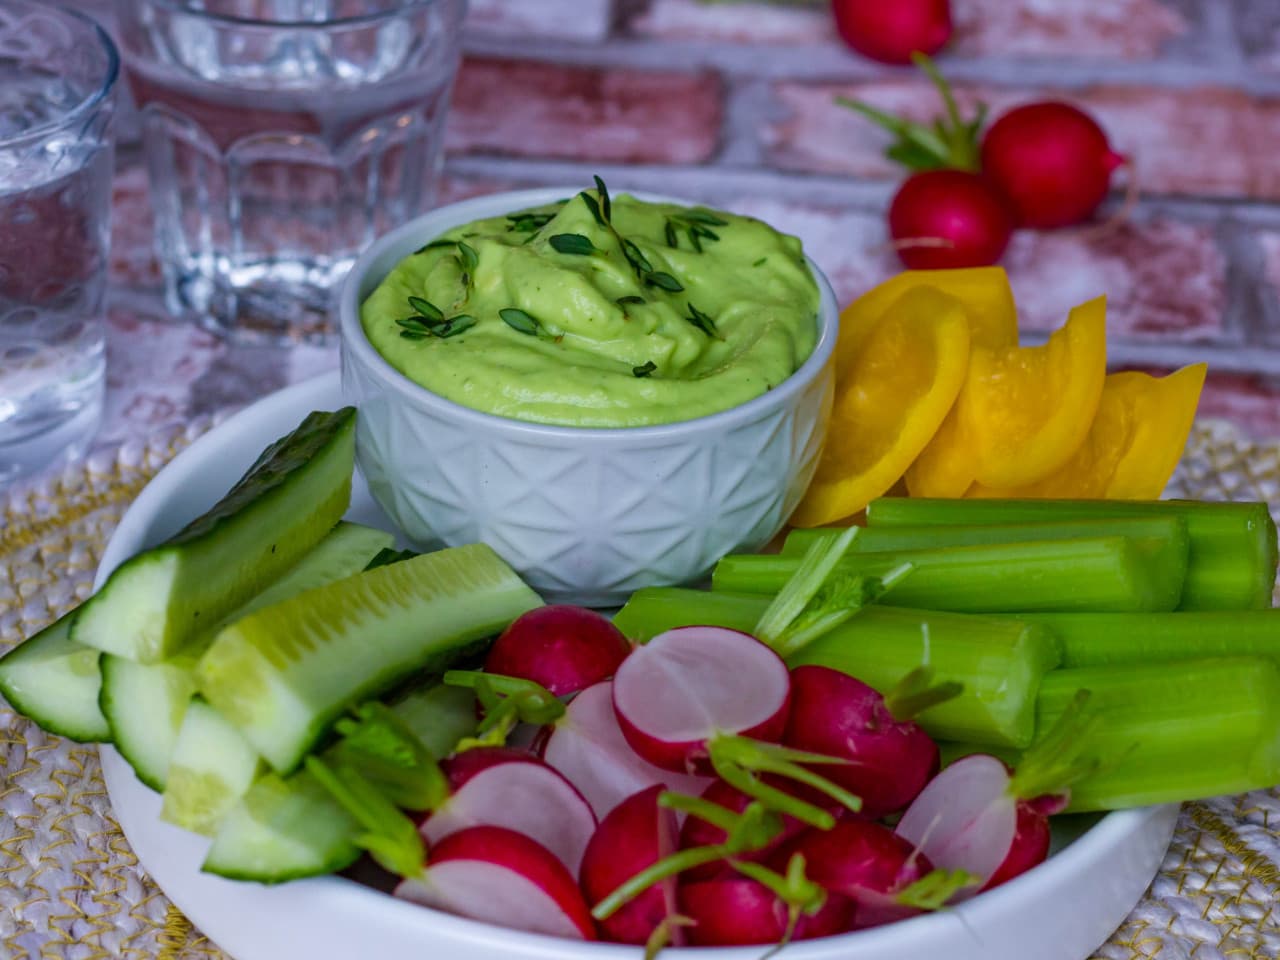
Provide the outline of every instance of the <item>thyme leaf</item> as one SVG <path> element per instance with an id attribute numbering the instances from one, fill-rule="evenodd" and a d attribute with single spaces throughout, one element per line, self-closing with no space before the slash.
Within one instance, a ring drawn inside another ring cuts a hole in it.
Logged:
<path id="1" fill-rule="evenodd" d="M 538 320 L 528 313 L 517 308 L 504 308 L 499 310 L 499 316 L 509 326 L 520 333 L 532 336 L 538 336 L 542 330 L 542 326 Z"/>
<path id="2" fill-rule="evenodd" d="M 451 247 L 455 245 L 456 241 L 450 240 L 437 240 L 426 244 L 414 251 L 416 256 L 432 249 Z"/>
<path id="3" fill-rule="evenodd" d="M 669 292 L 680 292 L 684 290 L 683 285 L 674 277 L 670 274 L 665 272 L 657 271 L 649 273 L 644 277 L 646 284 L 658 287 Z"/>
<path id="4" fill-rule="evenodd" d="M 715 323 L 711 317 L 698 309 L 691 301 L 687 305 L 689 313 L 686 318 L 690 323 L 709 336 L 718 337 L 718 334 Z"/>
<path id="5" fill-rule="evenodd" d="M 408 303 L 418 316 L 426 318 L 429 320 L 442 321 L 444 318 L 442 311 L 431 302 L 421 297 L 415 296 L 408 296 Z"/>
<path id="6" fill-rule="evenodd" d="M 601 210 L 604 216 L 606 223 L 611 224 L 611 199 L 607 188 L 604 182 L 600 176 L 594 174 L 593 178 L 598 192 Z"/>
<path id="7" fill-rule="evenodd" d="M 643 304 L 647 302 L 644 298 L 636 295 L 627 295 L 616 299 L 615 303 L 619 305 L 638 304 Z"/>
<path id="8" fill-rule="evenodd" d="M 679 245 L 677 233 L 674 225 L 669 218 L 665 224 L 664 232 L 667 245 L 672 248 L 678 248 Z"/>
<path id="9" fill-rule="evenodd" d="M 549 242 L 553 249 L 560 253 L 578 255 L 590 255 L 598 251 L 589 238 L 580 234 L 557 234 L 549 238 Z"/>
<path id="10" fill-rule="evenodd" d="M 631 265 L 642 278 L 653 271 L 651 264 L 637 245 L 629 239 L 623 239 L 621 244 L 624 255 Z"/>
<path id="11" fill-rule="evenodd" d="M 597 223 L 604 228 L 609 226 L 602 213 L 599 202 L 587 192 L 583 191 L 579 195 L 592 214 Z"/>
<path id="12" fill-rule="evenodd" d="M 466 314 L 460 314 L 449 319 L 445 324 L 433 329 L 435 335 L 443 339 L 454 336 L 474 326 L 477 321 L 473 316 Z"/>
<path id="13" fill-rule="evenodd" d="M 692 222 L 714 226 L 728 226 L 729 222 L 711 212 L 711 211 L 701 208 L 689 208 L 681 212 L 679 216 L 684 219 Z"/>
<path id="14" fill-rule="evenodd" d="M 539 213 L 523 213 L 507 217 L 509 231 L 520 233 L 538 231 L 552 220 L 557 214 L 550 212 L 541 212 Z"/>
<path id="15" fill-rule="evenodd" d="M 647 378 L 651 373 L 657 369 L 656 364 L 651 360 L 646 362 L 642 365 L 632 367 L 633 376 L 637 378 Z"/>
<path id="16" fill-rule="evenodd" d="M 457 245 L 461 261 L 467 272 L 474 272 L 478 264 L 478 255 L 474 248 L 463 241 L 458 241 Z"/>

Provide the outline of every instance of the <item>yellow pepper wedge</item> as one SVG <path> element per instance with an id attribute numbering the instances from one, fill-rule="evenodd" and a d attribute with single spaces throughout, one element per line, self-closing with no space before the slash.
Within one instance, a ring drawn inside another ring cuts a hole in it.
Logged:
<path id="1" fill-rule="evenodd" d="M 919 287 L 930 287 L 955 298 L 963 304 L 971 321 L 971 343 L 994 348 L 1010 346 L 1017 343 L 1017 323 L 1015 303 L 1005 270 L 1001 267 L 992 266 L 966 269 L 904 271 L 876 286 L 851 303 L 842 311 L 840 331 L 836 347 L 836 383 L 848 382 L 849 369 L 863 348 L 862 343 L 884 316 L 888 309 L 906 293 Z"/>
<path id="2" fill-rule="evenodd" d="M 892 487 L 938 429 L 963 385 L 970 355 L 970 322 L 962 302 L 930 287 L 914 286 L 892 303 L 879 322 L 867 332 L 843 377 L 838 377 L 832 416 L 824 449 L 812 484 L 789 522 L 796 526 L 817 526 L 852 516 Z"/>
<path id="3" fill-rule="evenodd" d="M 1035 483 L 1014 489 L 994 489 L 975 484 L 968 496 L 1005 498 L 1158 499 L 1179 462 L 1189 434 L 1207 371 L 1206 364 L 1194 364 L 1160 379 L 1141 372 L 1120 372 L 1106 377 L 1097 412 L 1087 437 L 1075 455 L 1055 473 Z"/>

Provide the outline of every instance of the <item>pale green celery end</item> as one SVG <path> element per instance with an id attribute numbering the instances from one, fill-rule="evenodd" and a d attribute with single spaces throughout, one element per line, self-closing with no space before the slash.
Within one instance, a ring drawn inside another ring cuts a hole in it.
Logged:
<path id="1" fill-rule="evenodd" d="M 781 588 L 752 631 L 754 635 L 770 646 L 774 645 L 802 613 L 829 577 L 856 537 L 859 527 L 849 527 L 837 533 L 824 534 L 806 550 L 796 571 Z"/>
<path id="2" fill-rule="evenodd" d="M 719 626 L 750 633 L 771 601 L 767 594 L 739 594 L 723 592 L 716 593 L 675 587 L 650 587 L 637 590 L 614 618 L 614 624 L 633 642 L 645 642 L 660 633 L 678 626 L 697 625 Z"/>

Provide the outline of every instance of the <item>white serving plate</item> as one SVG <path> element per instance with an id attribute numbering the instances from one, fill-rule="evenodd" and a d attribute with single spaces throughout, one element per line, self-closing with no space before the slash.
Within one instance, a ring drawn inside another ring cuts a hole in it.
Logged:
<path id="1" fill-rule="evenodd" d="M 355 957 L 370 960 L 427 957 L 431 960 L 640 960 L 641 949 L 611 944 L 586 944 L 504 929 L 413 906 L 336 876 L 269 886 L 225 880 L 199 871 L 209 841 L 159 821 L 160 797 L 137 781 L 127 763 L 109 746 L 102 746 L 102 766 L 116 816 L 143 866 L 198 928 L 237 960 L 318 960 Z M 792 960 L 1051 960 L 1084 960 L 1124 920 L 1157 871 L 1172 833 L 1178 807 L 1162 806 L 1111 814 L 1098 819 L 1064 818 L 1055 830 L 1055 853 L 1047 862 L 1007 884 L 951 910 L 868 931 L 788 945 L 783 956 Z M 310 410 L 335 408 L 341 404 L 339 377 L 333 372 L 279 392 L 251 406 L 197 441 L 162 470 L 130 507 L 107 547 L 96 577 L 96 588 L 124 559 L 172 534 L 217 501 L 269 443 L 292 429 Z M 348 518 L 391 529 L 357 474 Z M 669 950 L 664 957 L 698 956 L 726 960 L 759 960 L 764 947 Z"/>

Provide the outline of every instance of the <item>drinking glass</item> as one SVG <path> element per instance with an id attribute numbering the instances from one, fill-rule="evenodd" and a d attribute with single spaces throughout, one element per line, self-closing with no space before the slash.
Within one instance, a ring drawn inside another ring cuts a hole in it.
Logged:
<path id="1" fill-rule="evenodd" d="M 331 309 L 337 287 L 360 251 L 375 238 L 430 206 L 441 161 L 442 128 L 459 54 L 458 36 L 466 0 L 119 0 L 120 33 L 129 83 L 140 107 L 168 309 L 237 342 L 325 341 L 332 332 Z"/>
<path id="2" fill-rule="evenodd" d="M 60 454 L 76 455 L 88 445 L 101 419 L 105 367 L 103 299 L 107 268 L 113 151 L 112 121 L 119 62 L 114 44 L 89 17 L 40 0 L 0 0 L 0 485 L 47 464 Z"/>

